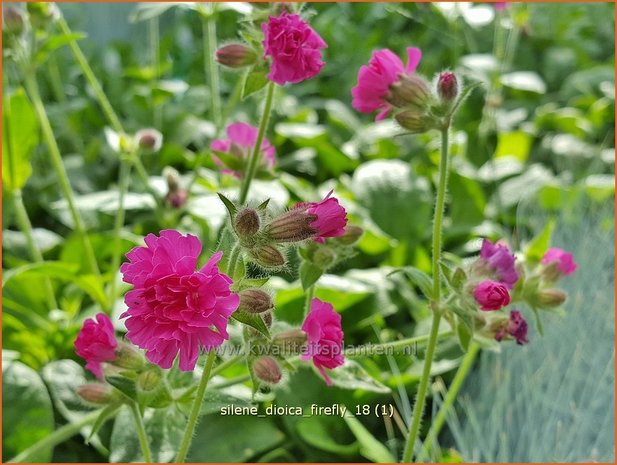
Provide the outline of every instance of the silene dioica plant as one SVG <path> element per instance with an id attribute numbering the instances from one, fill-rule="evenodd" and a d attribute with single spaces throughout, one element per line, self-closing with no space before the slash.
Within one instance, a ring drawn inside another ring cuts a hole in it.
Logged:
<path id="1" fill-rule="evenodd" d="M 229 215 L 216 250 L 203 260 L 201 238 L 178 231 L 173 226 L 144 238 L 145 245 L 133 248 L 122 261 L 119 236 L 124 223 L 124 200 L 132 170 L 142 178 L 147 177 L 139 155 L 160 149 L 163 135 L 149 128 L 128 135 L 59 10 L 51 3 L 27 3 L 27 13 L 12 6 L 5 11 L 3 35 L 9 55 L 19 69 L 27 98 L 32 102 L 53 167 L 65 197 L 91 273 L 101 276 L 34 76 L 47 47 L 68 44 L 109 123 L 108 141 L 120 155 L 119 202 L 112 268 L 132 287 L 123 298 L 127 308 L 121 315 L 128 332 L 119 339 L 108 315 L 119 291 L 113 278 L 108 287 L 108 305 L 93 319 L 86 320 L 75 342 L 75 350 L 97 380 L 79 387 L 78 396 L 100 409 L 82 421 L 94 423 L 90 436 L 123 406 L 130 408 L 145 462 L 152 462 L 150 439 L 144 427 L 144 415 L 150 410 L 177 406 L 175 413 L 186 426 L 173 461 L 185 462 L 212 375 L 235 364 L 246 363 L 255 396 L 265 390 L 275 391 L 303 363 L 312 363 L 329 386 L 332 374 L 346 365 L 341 316 L 331 304 L 313 297 L 320 275 L 354 254 L 353 247 L 363 233 L 362 225 L 349 224 L 344 203 L 331 191 L 323 199 L 306 199 L 283 213 L 269 208 L 268 199 L 257 205 L 247 201 L 253 179 L 275 177 L 276 149 L 266 137 L 275 94 L 317 76 L 325 65 L 321 54 L 328 45 L 303 17 L 296 4 L 275 4 L 258 9 L 241 27 L 242 42 L 227 44 L 212 53 L 212 60 L 225 67 L 244 70 L 243 98 L 252 95 L 263 109 L 256 126 L 241 122 L 224 122 L 218 95 L 213 95 L 213 117 L 226 134 L 211 142 L 211 157 L 223 174 L 237 179 L 237 195 L 231 198 L 218 194 Z M 478 349 L 506 343 L 528 344 L 528 318 L 533 317 L 541 334 L 540 311 L 557 310 L 567 297 L 556 285 L 560 278 L 572 274 L 577 266 L 569 252 L 548 247 L 546 234 L 532 242 L 526 251 L 512 251 L 506 242 L 483 239 L 479 256 L 465 266 L 457 266 L 442 256 L 442 227 L 446 206 L 450 156 L 448 135 L 460 106 L 476 85 L 463 83 L 459 75 L 445 69 L 430 82 L 421 75 L 421 49 L 408 47 L 406 63 L 389 49 L 377 50 L 358 73 L 357 84 L 351 91 L 353 108 L 364 113 L 378 112 L 376 121 L 392 116 L 406 133 L 440 132 L 441 146 L 432 229 L 432 276 L 408 267 L 404 270 L 428 301 L 433 316 L 428 336 L 397 341 L 397 348 L 426 343 L 425 359 L 401 462 L 425 458 L 439 432 L 458 388 L 454 386 L 422 444 L 418 439 L 437 339 L 444 337 L 457 338 L 466 355 L 456 377 L 465 375 Z M 273 320 L 274 298 L 268 287 L 269 274 L 283 270 L 299 276 L 306 298 L 303 324 L 297 327 Z M 21 228 L 26 235 L 32 260 L 42 262 L 20 194 L 25 177 L 14 171 L 9 189 Z M 168 194 L 161 200 L 154 191 L 157 211 L 182 208 L 190 194 L 173 169 L 166 171 Z M 222 351 L 232 325 L 242 326 L 244 348 L 230 358 Z M 194 380 L 179 387 L 170 381 L 181 372 L 196 372 L 201 353 L 206 357 Z M 216 7 L 202 5 L 199 12 L 212 22 Z M 58 308 L 51 286 L 43 288 L 51 308 Z M 522 302 L 534 311 L 529 316 L 510 306 Z M 27 460 L 40 444 L 22 453 L 16 460 Z M 51 46 L 48 39 L 58 27 L 62 34 Z M 290 254 L 297 254 L 298 269 L 291 268 Z M 452 331 L 439 333 L 443 319 Z M 216 91 L 215 68 L 209 77 Z"/>

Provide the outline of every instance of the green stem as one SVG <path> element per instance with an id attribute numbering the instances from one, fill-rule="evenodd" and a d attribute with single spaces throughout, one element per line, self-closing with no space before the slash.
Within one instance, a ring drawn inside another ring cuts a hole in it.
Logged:
<path id="1" fill-rule="evenodd" d="M 190 412 L 186 429 L 178 452 L 174 462 L 177 463 L 184 463 L 189 449 L 194 432 L 204 399 L 207 385 L 210 377 L 213 364 L 216 354 L 214 350 L 211 350 L 208 355 L 205 367 Z"/>
<path id="2" fill-rule="evenodd" d="M 258 134 L 254 148 L 249 160 L 248 166 L 240 192 L 239 203 L 244 204 L 247 199 L 250 186 L 251 183 L 256 174 L 261 156 L 261 147 L 269 121 L 272 107 L 274 91 L 274 83 L 270 81 L 267 85 L 266 97 L 264 109 L 260 122 Z"/>
<path id="3" fill-rule="evenodd" d="M 438 413 L 432 423 L 430 429 L 424 442 L 422 450 L 418 457 L 418 462 L 423 461 L 431 449 L 439 434 L 452 407 L 460 389 L 479 351 L 480 346 L 472 340 L 466 353 L 449 388 L 443 403 L 440 408 Z"/>
<path id="4" fill-rule="evenodd" d="M 228 272 L 229 276 L 233 279 L 235 275 L 238 260 L 240 255 L 241 247 L 237 242 L 232 249 L 230 256 L 228 268 Z"/>
<path id="5" fill-rule="evenodd" d="M 411 462 L 415 444 L 418 434 L 423 414 L 433 358 L 437 340 L 441 315 L 441 273 L 440 269 L 442 240 L 442 229 L 448 173 L 448 152 L 449 146 L 448 137 L 449 127 L 444 127 L 441 132 L 442 139 L 439 172 L 439 180 L 435 208 L 435 214 L 433 227 L 432 260 L 433 295 L 431 305 L 433 316 L 430 334 L 427 347 L 422 375 L 418 389 L 409 434 L 407 439 L 402 462 L 407 463 Z"/>
<path id="6" fill-rule="evenodd" d="M 25 237 L 28 250 L 32 260 L 35 262 L 40 263 L 44 261 L 42 254 L 37 245 L 34 238 L 32 226 L 26 209 L 24 205 L 21 190 L 16 190 L 12 196 L 16 216 L 16 220 L 20 229 Z M 58 305 L 55 297 L 53 288 L 49 278 L 44 278 L 44 288 L 48 305 L 52 309 L 57 309 Z"/>
<path id="7" fill-rule="evenodd" d="M 59 71 L 57 62 L 56 57 L 54 53 L 50 53 L 46 65 L 51 86 L 55 99 L 60 103 L 66 102 L 66 96 L 63 87 L 62 78 Z"/>
<path id="8" fill-rule="evenodd" d="M 218 68 L 215 59 L 215 55 L 217 46 L 216 25 L 216 15 L 214 10 L 217 5 L 211 5 L 212 10 L 206 15 L 202 15 L 202 31 L 204 55 L 205 73 L 208 78 L 208 82 L 210 93 L 210 99 L 211 103 L 210 110 L 210 117 L 218 132 L 220 130 L 222 118 L 221 111 L 220 86 Z"/>
<path id="9" fill-rule="evenodd" d="M 116 271 L 120 268 L 121 254 L 121 231 L 125 221 L 125 197 L 129 187 L 131 167 L 130 161 L 122 157 L 120 161 L 120 168 L 118 190 L 119 188 L 118 207 L 115 218 L 114 229 L 114 238 L 111 271 L 111 277 L 109 303 L 112 311 L 115 303 L 117 291 L 117 286 Z"/>
<path id="10" fill-rule="evenodd" d="M 214 368 L 211 372 L 211 377 L 212 377 L 222 372 L 229 367 L 233 365 L 244 358 L 241 354 L 237 356 L 231 357 L 231 358 L 221 363 Z"/>
<path id="11" fill-rule="evenodd" d="M 52 433 L 9 460 L 8 463 L 26 463 L 31 462 L 36 454 L 47 449 L 62 443 L 80 432 L 83 427 L 95 421 L 98 417 L 101 411 L 102 410 L 96 410 L 83 417 L 76 422 L 67 424 L 59 428 Z"/>
<path id="12" fill-rule="evenodd" d="M 121 122 L 110 103 L 106 95 L 82 51 L 74 38 L 68 42 L 74 56 L 91 87 L 101 107 L 113 129 L 121 135 L 125 134 Z M 60 17 L 58 21 L 60 28 L 64 34 L 69 35 L 73 33 L 64 18 Z"/>
<path id="13" fill-rule="evenodd" d="M 385 352 L 389 349 L 393 351 L 397 349 L 402 349 L 416 346 L 417 345 L 426 343 L 430 338 L 430 334 L 419 336 L 390 342 L 357 347 L 345 352 L 345 357 L 358 357 L 378 355 L 386 355 Z M 437 334 L 437 341 L 453 335 L 453 331 L 445 331 Z"/>
<path id="14" fill-rule="evenodd" d="M 54 169 L 58 178 L 60 186 L 67 203 L 74 225 L 75 230 L 80 238 L 90 272 L 100 277 L 100 274 L 95 255 L 80 214 L 76 206 L 74 195 L 66 170 L 63 163 L 61 154 L 53 133 L 51 125 L 43 104 L 33 69 L 26 69 L 23 74 L 27 91 L 33 103 L 38 118 L 41 125 L 42 134 Z"/>
<path id="15" fill-rule="evenodd" d="M 153 67 L 155 79 L 157 82 L 161 77 L 160 57 L 159 50 L 159 16 L 149 19 L 148 29 L 149 27 L 149 41 L 151 57 L 151 63 Z M 151 104 L 153 112 L 153 124 L 156 129 L 161 129 L 162 125 L 162 107 L 155 102 L 154 93 L 155 92 L 151 91 Z"/>
<path id="16" fill-rule="evenodd" d="M 313 285 L 306 290 L 305 304 L 304 307 L 304 316 L 306 317 L 310 311 L 311 307 L 311 302 L 314 296 L 315 292 L 315 286 Z"/>
<path id="17" fill-rule="evenodd" d="M 141 448 L 145 463 L 152 463 L 152 456 L 150 450 L 144 425 L 142 416 L 138 406 L 136 402 L 131 402 L 129 405 L 132 414 Z"/>
<path id="18" fill-rule="evenodd" d="M 131 158 L 131 162 L 135 169 L 137 174 L 145 188 L 147 192 L 151 195 L 154 200 L 157 211 L 162 205 L 162 201 L 158 193 L 151 186 L 149 182 L 149 176 L 139 156 L 134 154 Z"/>
<path id="19" fill-rule="evenodd" d="M 241 375 L 227 380 L 216 385 L 216 389 L 221 389 L 239 384 L 241 384 L 251 380 L 251 375 L 249 374 L 245 374 L 247 375 Z"/>

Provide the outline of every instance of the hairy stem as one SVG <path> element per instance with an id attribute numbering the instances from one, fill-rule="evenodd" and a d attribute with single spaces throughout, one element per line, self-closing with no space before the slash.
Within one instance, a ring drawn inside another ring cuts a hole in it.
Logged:
<path id="1" fill-rule="evenodd" d="M 241 248 L 241 247 L 237 242 L 232 249 L 230 255 L 229 263 L 228 268 L 228 272 L 229 276 L 233 279 L 235 275 L 236 269 L 240 254 Z"/>
<path id="2" fill-rule="evenodd" d="M 216 16 L 215 12 L 216 4 L 211 4 L 212 11 L 202 17 L 202 31 L 205 69 L 205 73 L 208 78 L 208 82 L 210 93 L 210 117 L 216 128 L 217 133 L 220 131 L 222 118 L 221 111 L 220 85 L 218 69 L 215 59 L 215 55 L 217 47 L 216 22 Z"/>
<path id="3" fill-rule="evenodd" d="M 186 429 L 183 436 L 180 447 L 174 462 L 177 463 L 184 463 L 188 452 L 195 429 L 201 408 L 203 403 L 207 385 L 210 378 L 213 364 L 216 354 L 214 350 L 211 350 L 208 355 L 205 367 L 190 411 Z"/>
<path id="4" fill-rule="evenodd" d="M 346 357 L 358 357 L 378 355 L 386 355 L 385 351 L 400 349 L 413 348 L 418 345 L 427 343 L 430 338 L 430 334 L 419 336 L 385 343 L 373 344 L 355 347 L 346 351 L 345 354 Z M 439 340 L 444 339 L 453 335 L 453 331 L 443 331 L 445 332 L 438 333 L 436 337 Z"/>
<path id="5" fill-rule="evenodd" d="M 315 286 L 313 285 L 306 290 L 305 296 L 304 315 L 306 317 L 310 311 L 311 307 L 311 302 L 314 296 L 315 292 Z"/>
<path id="6" fill-rule="evenodd" d="M 471 342 L 466 353 L 449 388 L 443 403 L 440 408 L 431 426 L 423 445 L 421 452 L 418 457 L 419 462 L 424 460 L 430 451 L 440 432 L 451 409 L 463 383 L 480 349 L 479 345 L 472 341 Z"/>
<path id="7" fill-rule="evenodd" d="M 131 402 L 129 405 L 135 425 L 140 445 L 144 459 L 145 463 L 152 463 L 152 457 L 144 425 L 142 416 L 138 406 L 136 402 Z"/>
<path id="8" fill-rule="evenodd" d="M 433 288 L 431 306 L 433 313 L 431 329 L 426 352 L 422 375 L 418 389 L 410 428 L 403 456 L 402 463 L 411 463 L 415 444 L 418 434 L 424 410 L 432 363 L 437 340 L 441 315 L 441 274 L 440 269 L 442 240 L 442 229 L 448 173 L 448 152 L 449 146 L 448 137 L 449 127 L 444 127 L 441 134 L 442 139 L 439 172 L 439 180 L 437 192 L 433 230 L 432 253 L 432 268 Z"/>
<path id="9" fill-rule="evenodd" d="M 266 97 L 265 104 L 259 127 L 257 139 L 249 160 L 248 166 L 242 185 L 239 198 L 239 203 L 244 204 L 247 199 L 249 190 L 251 183 L 257 172 L 261 155 L 261 147 L 269 121 L 271 112 L 275 87 L 273 82 L 269 82 L 266 87 Z"/>

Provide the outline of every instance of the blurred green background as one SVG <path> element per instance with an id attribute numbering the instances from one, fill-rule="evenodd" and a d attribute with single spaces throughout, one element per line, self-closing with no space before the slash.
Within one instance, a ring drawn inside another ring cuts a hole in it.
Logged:
<path id="1" fill-rule="evenodd" d="M 452 131 L 453 157 L 444 238 L 446 252 L 466 258 L 478 252 L 479 237 L 506 238 L 518 249 L 554 217 L 573 235 L 555 237 L 560 246 L 573 249 L 581 267 L 576 277 L 589 286 L 570 289 L 574 296 L 564 318 L 570 328 L 590 329 L 575 337 L 597 342 L 597 369 L 605 386 L 594 391 L 587 361 L 596 356 L 588 348 L 574 369 L 567 366 L 573 355 L 560 344 L 574 344 L 576 339 L 533 335 L 529 348 L 509 347 L 506 354 L 485 356 L 470 377 L 493 395 L 468 385 L 457 415 L 442 436 L 443 453 L 433 459 L 448 460 L 614 460 L 613 337 L 614 333 L 613 280 L 609 278 L 596 292 L 607 298 L 589 301 L 589 312 L 575 311 L 588 297 L 596 276 L 613 276 L 614 162 L 614 3 L 516 3 L 496 15 L 491 4 L 453 3 L 327 3 L 305 5 L 306 16 L 328 44 L 325 67 L 317 78 L 279 91 L 268 137 L 277 148 L 279 179 L 254 183 L 252 201 L 272 198 L 271 204 L 281 210 L 297 201 L 314 200 L 334 187 L 352 220 L 366 229 L 356 255 L 320 280 L 316 296 L 330 301 L 342 315 L 347 345 L 390 340 L 427 332 L 429 311 L 419 292 L 400 275 L 386 276 L 395 266 L 412 265 L 429 272 L 432 204 L 439 146 L 438 134 L 403 135 L 393 122 L 378 123 L 351 108 L 351 92 L 359 69 L 377 48 L 389 48 L 402 56 L 407 46 L 421 47 L 424 56 L 417 71 L 430 79 L 442 69 L 455 69 L 465 80 L 482 82 L 458 114 Z M 187 186 L 197 159 L 205 160 L 185 209 L 155 216 L 145 187 L 136 177 L 130 185 L 123 248 L 128 251 L 144 235 L 171 226 L 199 235 L 210 252 L 226 213 L 215 192 L 237 192 L 235 180 L 219 177 L 207 151 L 216 130 L 208 116 L 211 100 L 205 74 L 202 23 L 192 4 L 103 4 L 73 3 L 60 6 L 72 29 L 88 33 L 80 42 L 128 132 L 153 126 L 164 134 L 161 152 L 143 157 L 151 187 L 164 196 L 163 167 L 174 166 Z M 38 144 L 31 158 L 33 173 L 22 192 L 44 258 L 67 263 L 67 278 L 53 280 L 60 309 L 49 312 L 42 293 L 31 291 L 42 285 L 40 276 L 25 273 L 3 285 L 3 460 L 84 412 L 71 393 L 85 374 L 74 361 L 73 340 L 83 320 L 99 311 L 95 291 L 70 280 L 84 267 L 83 255 L 43 145 Z M 195 442 L 209 445 L 188 458 L 194 461 L 385 461 L 401 452 L 402 437 L 422 365 L 420 357 L 379 357 L 360 361 L 368 379 L 348 389 L 326 388 L 311 370 L 299 370 L 277 394 L 276 403 L 293 405 L 345 403 L 355 412 L 355 404 L 394 404 L 400 417 L 390 422 L 374 417 L 358 418 L 367 430 L 336 418 L 225 418 L 213 413 L 201 422 Z M 53 51 L 37 73 L 49 116 L 103 273 L 116 274 L 109 268 L 119 160 L 105 139 L 106 120 L 66 46 Z M 510 393 L 560 389 L 541 376 L 547 369 L 526 363 L 532 350 L 540 361 L 550 354 L 559 370 L 578 370 L 565 384 L 583 391 L 561 393 L 555 409 L 584 405 L 570 421 L 586 441 L 568 441 L 561 456 L 542 443 L 514 450 L 518 436 L 502 438 L 535 424 L 539 434 L 561 437 L 565 419 L 547 422 L 531 408 L 506 427 L 500 422 L 513 400 L 500 392 L 495 376 L 505 370 Z M 131 461 L 139 451 L 119 448 L 127 416 L 107 424 L 92 448 L 78 435 L 39 457 L 43 461 Z M 277 318 L 292 323 L 300 322 L 304 296 L 294 275 L 283 273 L 269 282 L 277 294 Z M 11 204 L 3 201 L 3 271 L 29 263 L 25 239 L 17 229 Z M 239 23 L 250 4 L 220 4 L 216 23 L 220 44 L 239 39 Z M 452 340 L 439 346 L 434 371 L 447 386 L 462 354 Z M 258 124 L 259 96 L 249 98 L 233 109 L 230 120 Z M 3 94 L 15 92 L 21 81 L 9 58 L 3 64 Z M 224 104 L 243 74 L 220 69 Z M 177 434 L 173 425 L 160 432 L 161 460 L 171 460 L 165 449 Z M 247 390 L 237 386 L 229 399 L 245 399 Z M 589 247 L 580 247 L 581 239 L 598 237 Z M 173 424 L 168 418 L 155 418 L 152 425 Z M 510 351 L 521 358 L 520 365 L 511 365 Z M 436 382 L 433 410 L 439 405 L 439 386 Z M 387 446 L 382 450 L 374 446 L 375 438 Z M 604 248 L 590 247 L 604 237 Z M 584 316 L 594 314 L 593 326 Z"/>

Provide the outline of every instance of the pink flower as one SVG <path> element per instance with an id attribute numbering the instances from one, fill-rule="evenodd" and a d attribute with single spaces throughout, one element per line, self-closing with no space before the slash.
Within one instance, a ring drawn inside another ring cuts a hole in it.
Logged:
<path id="1" fill-rule="evenodd" d="M 502 11 L 506 9 L 508 5 L 508 2 L 493 2 L 493 6 L 496 11 Z"/>
<path id="2" fill-rule="evenodd" d="M 508 289 L 512 289 L 520 277 L 515 267 L 515 257 L 506 245 L 497 243 L 493 244 L 491 241 L 484 239 L 480 253 L 480 262 L 487 266 L 489 270 L 495 273 L 496 280 L 504 284 Z"/>
<path id="3" fill-rule="evenodd" d="M 315 298 L 311 302 L 311 309 L 304 322 L 301 329 L 307 334 L 307 340 L 308 344 L 306 353 L 302 355 L 302 360 L 307 360 L 312 359 L 313 363 L 324 378 L 328 386 L 333 383 L 326 373 L 325 368 L 333 369 L 344 364 L 343 346 L 343 339 L 344 335 L 341 326 L 341 315 L 335 312 L 332 305 Z"/>
<path id="4" fill-rule="evenodd" d="M 330 191 L 321 202 L 309 204 L 307 211 L 308 214 L 316 217 L 309 225 L 316 230 L 315 239 L 318 242 L 325 243 L 325 238 L 332 237 L 338 237 L 345 234 L 345 227 L 347 224 L 346 210 L 339 203 L 338 199 L 331 197 L 333 191 Z"/>
<path id="5" fill-rule="evenodd" d="M 198 238 L 191 235 L 184 236 L 174 230 L 162 230 L 159 237 L 149 234 L 145 239 L 146 247 L 135 247 L 125 255 L 131 261 L 120 266 L 124 281 L 133 285 L 134 289 L 125 294 L 125 302 L 129 309 L 120 316 L 126 318 L 127 338 L 139 347 L 147 350 L 146 358 L 163 368 L 170 368 L 178 353 L 180 357 L 179 368 L 184 371 L 193 371 L 202 347 L 207 352 L 219 346 L 228 338 L 227 327 L 229 316 L 239 307 L 239 296 L 230 291 L 231 279 L 219 271 L 216 265 L 222 256 L 222 252 L 217 253 L 199 270 L 195 271 L 202 246 Z"/>
<path id="6" fill-rule="evenodd" d="M 510 296 L 507 287 L 503 284 L 499 282 L 489 281 L 483 281 L 477 285 L 473 292 L 474 298 L 481 306 L 481 310 L 486 311 L 491 311 L 498 310 L 508 305 L 510 301 Z"/>
<path id="7" fill-rule="evenodd" d="M 242 177 L 242 173 L 246 168 L 250 154 L 255 146 L 258 134 L 258 128 L 245 123 L 233 123 L 228 126 L 226 130 L 228 139 L 217 139 L 212 142 L 210 148 L 212 150 L 229 154 L 238 159 L 233 161 L 233 166 L 229 166 L 218 157 L 212 154 L 213 161 L 219 166 L 224 167 L 223 173 L 232 175 L 239 178 Z M 271 170 L 275 164 L 275 149 L 270 143 L 268 139 L 264 138 L 261 145 L 261 150 L 262 154 L 261 163 L 263 169 Z"/>
<path id="8" fill-rule="evenodd" d="M 89 319 L 85 320 L 83 325 L 74 343 L 77 355 L 86 360 L 86 368 L 94 374 L 100 379 L 104 378 L 101 364 L 115 360 L 118 343 L 115 337 L 114 328 L 110 319 L 105 313 L 98 313 L 96 316 L 96 321 Z"/>
<path id="9" fill-rule="evenodd" d="M 279 17 L 270 16 L 268 22 L 261 25 L 264 35 L 263 45 L 265 50 L 265 56 L 272 57 L 272 64 L 268 79 L 280 85 L 287 83 L 297 83 L 316 76 L 324 65 L 321 49 L 328 47 L 323 40 L 299 15 L 283 12 Z"/>
<path id="10" fill-rule="evenodd" d="M 572 254 L 559 248 L 549 248 L 546 252 L 541 261 L 542 265 L 550 265 L 554 263 L 560 273 L 567 276 L 575 272 L 577 268 L 577 264 L 575 262 Z"/>
<path id="11" fill-rule="evenodd" d="M 421 50 L 417 48 L 407 48 L 408 60 L 407 66 L 404 66 L 400 58 L 388 49 L 379 50 L 374 52 L 368 65 L 363 65 L 360 69 L 358 75 L 358 83 L 352 90 L 353 101 L 352 106 L 360 112 L 369 113 L 379 110 L 376 121 L 384 119 L 391 109 L 391 105 L 385 100 L 390 90 L 390 86 L 399 80 L 401 75 L 413 73 L 420 61 L 422 56 Z"/>
<path id="12" fill-rule="evenodd" d="M 516 340 L 517 344 L 522 345 L 528 343 L 527 335 L 528 331 L 528 324 L 524 318 L 518 310 L 512 310 L 506 326 L 495 334 L 495 339 L 500 342 L 508 335 L 512 337 Z"/>

